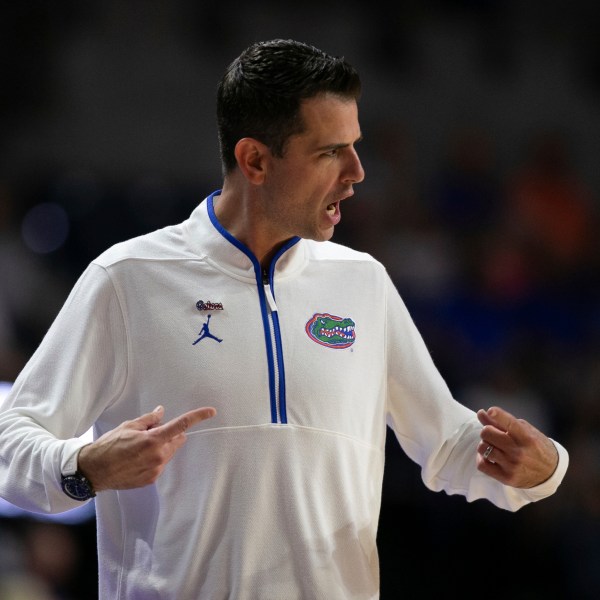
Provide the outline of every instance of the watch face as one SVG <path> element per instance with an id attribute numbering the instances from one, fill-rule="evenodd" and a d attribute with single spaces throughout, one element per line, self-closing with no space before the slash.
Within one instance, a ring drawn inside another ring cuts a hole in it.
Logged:
<path id="1" fill-rule="evenodd" d="M 68 476 L 63 476 L 62 481 L 62 488 L 67 495 L 74 499 L 82 501 L 90 499 L 95 495 L 88 481 L 83 477 L 76 475 L 72 475 Z"/>

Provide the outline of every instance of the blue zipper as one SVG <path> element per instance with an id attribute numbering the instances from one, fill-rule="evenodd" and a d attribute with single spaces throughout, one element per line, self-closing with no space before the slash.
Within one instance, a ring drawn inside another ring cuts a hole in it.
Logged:
<path id="1" fill-rule="evenodd" d="M 285 374 L 280 325 L 276 304 L 272 306 L 267 297 L 267 286 L 275 302 L 274 274 L 276 262 L 285 252 L 299 241 L 299 237 L 292 238 L 281 247 L 272 260 L 268 271 L 263 273 L 260 264 L 255 256 L 248 248 L 229 233 L 218 221 L 214 213 L 213 196 L 220 194 L 220 189 L 208 197 L 208 213 L 213 226 L 231 243 L 248 257 L 251 261 L 254 269 L 262 318 L 268 367 L 269 392 L 272 423 L 287 424 L 287 416 Z"/>

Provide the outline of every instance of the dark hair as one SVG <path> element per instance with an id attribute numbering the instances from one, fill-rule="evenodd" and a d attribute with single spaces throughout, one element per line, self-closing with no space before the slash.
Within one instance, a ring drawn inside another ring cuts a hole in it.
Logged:
<path id="1" fill-rule="evenodd" d="M 304 131 L 300 113 L 301 101 L 329 92 L 343 98 L 358 100 L 361 90 L 361 83 L 357 71 L 342 57 L 334 57 L 312 46 L 292 40 L 276 39 L 253 44 L 230 64 L 218 85 L 217 96 L 217 121 L 222 164 L 225 175 L 237 166 L 233 148 L 242 137 L 252 137 L 267 145 L 275 156 L 283 156 L 286 142 L 290 136 Z"/>

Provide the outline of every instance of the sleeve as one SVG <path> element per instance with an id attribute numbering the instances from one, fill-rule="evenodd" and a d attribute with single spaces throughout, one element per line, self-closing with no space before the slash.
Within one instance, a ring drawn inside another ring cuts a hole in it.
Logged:
<path id="1" fill-rule="evenodd" d="M 406 454 L 421 467 L 421 477 L 430 490 L 464 495 L 468 501 L 486 498 L 500 508 L 515 511 L 528 503 L 547 497 L 554 493 L 564 477 L 568 464 L 568 453 L 559 443 L 554 442 L 559 454 L 558 467 L 548 481 L 529 489 L 519 489 L 507 486 L 480 472 L 476 466 L 476 449 L 480 439 L 481 426 L 475 413 L 455 400 L 433 361 L 427 348 L 392 281 L 388 277 L 387 304 L 387 329 L 386 334 L 388 373 L 388 423 Z"/>
<path id="2" fill-rule="evenodd" d="M 124 387 L 127 375 L 128 358 L 126 326 L 118 296 L 105 268 L 92 263 L 82 275 L 38 348 L 18 377 L 0 412 L 0 496 L 25 510 L 48 513 L 62 512 L 82 505 L 64 494 L 61 488 L 61 473 L 73 471 L 79 450 L 86 442 L 78 438 L 91 427 L 103 410 L 118 398 Z"/>

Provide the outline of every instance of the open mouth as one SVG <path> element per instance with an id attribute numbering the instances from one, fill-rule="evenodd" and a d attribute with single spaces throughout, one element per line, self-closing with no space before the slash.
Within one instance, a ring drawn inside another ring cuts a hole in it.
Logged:
<path id="1" fill-rule="evenodd" d="M 340 206 L 340 202 L 338 201 L 329 204 L 326 208 L 326 214 L 330 224 L 335 226 L 340 222 L 341 218 Z"/>

